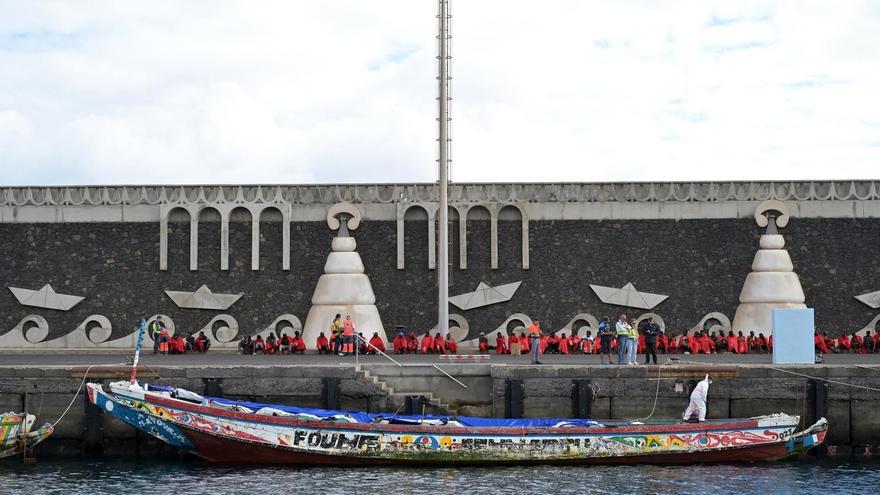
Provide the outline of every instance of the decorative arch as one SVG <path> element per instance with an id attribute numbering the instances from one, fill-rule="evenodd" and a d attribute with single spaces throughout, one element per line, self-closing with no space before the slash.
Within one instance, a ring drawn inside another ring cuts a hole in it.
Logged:
<path id="1" fill-rule="evenodd" d="M 251 240 L 251 270 L 259 270 L 259 227 L 263 211 L 271 208 L 280 212 L 282 223 L 283 246 L 282 265 L 283 270 L 290 270 L 290 237 L 291 205 L 280 194 L 279 188 L 274 197 L 267 199 L 260 193 L 250 199 L 245 198 L 241 187 L 231 201 L 226 196 L 232 193 L 224 193 L 222 188 L 215 190 L 217 194 L 206 196 L 202 189 L 189 197 L 182 186 L 172 198 L 167 198 L 167 203 L 160 205 L 160 270 L 167 270 L 168 234 L 168 224 L 171 213 L 179 210 L 186 211 L 190 219 L 190 271 L 198 271 L 198 233 L 199 219 L 204 212 L 213 210 L 220 214 L 220 264 L 221 270 L 228 270 L 229 248 L 229 223 L 233 210 L 245 209 L 249 212 L 252 225 Z"/>
<path id="2" fill-rule="evenodd" d="M 488 218 L 490 230 L 490 244 L 489 248 L 490 254 L 490 262 L 492 269 L 496 268 L 497 260 L 497 217 L 495 209 L 492 204 L 480 203 L 476 203 L 467 206 L 464 218 L 465 230 L 469 227 L 473 227 L 475 213 L 483 211 Z M 466 253 L 468 248 L 466 242 L 466 237 L 463 244 Z M 485 249 L 481 246 L 476 246 L 481 249 Z"/>
<path id="3" fill-rule="evenodd" d="M 427 205 L 422 203 L 398 203 L 397 226 L 397 268 L 401 270 L 405 269 L 405 222 L 407 213 L 414 208 L 422 209 L 427 217 L 428 259 L 428 269 L 434 269 L 436 265 L 435 240 L 435 231 L 434 226 L 436 214 L 436 208 L 431 208 Z"/>
<path id="4" fill-rule="evenodd" d="M 469 207 L 465 205 L 455 205 L 450 208 L 456 213 L 458 220 L 458 224 L 459 230 L 458 234 L 459 262 L 459 269 L 463 270 L 467 270 L 467 230 L 466 219 Z"/>
<path id="5" fill-rule="evenodd" d="M 193 226 L 197 225 L 197 221 L 194 217 L 194 212 L 190 207 L 182 205 L 164 205 L 160 207 L 160 271 L 164 271 L 168 269 L 168 237 L 169 223 L 172 217 L 178 213 L 185 213 L 190 224 L 190 269 L 193 270 L 193 262 L 197 257 L 197 228 L 194 232 Z"/>
<path id="6" fill-rule="evenodd" d="M 257 223 L 255 238 L 252 238 L 252 244 L 256 244 L 258 256 L 257 263 L 259 270 L 260 242 L 260 230 L 265 226 L 268 228 L 265 216 L 274 212 L 281 220 L 280 224 L 282 237 L 282 270 L 288 270 L 290 262 L 289 259 L 290 250 L 289 241 L 289 217 L 281 205 L 275 204 L 263 205 L 256 213 Z M 272 223 L 270 228 L 277 228 L 276 224 Z"/>
<path id="7" fill-rule="evenodd" d="M 228 270 L 228 210 L 211 205 L 199 205 L 195 216 L 196 222 L 195 229 L 192 234 L 197 240 L 199 235 L 199 227 L 205 219 L 215 214 L 219 217 L 220 255 L 220 270 Z M 196 246 L 196 271 L 198 268 L 198 246 Z"/>
<path id="8" fill-rule="evenodd" d="M 493 264 L 492 268 L 497 270 L 498 264 L 497 247 L 498 243 L 497 228 L 497 222 L 499 218 L 503 216 L 504 212 L 513 210 L 517 211 L 520 217 L 521 229 L 521 265 L 524 270 L 529 269 L 529 226 L 527 213 L 523 207 L 516 203 L 506 203 L 501 205 L 496 216 L 493 229 L 494 239 L 493 243 L 494 249 Z"/>
<path id="9" fill-rule="evenodd" d="M 231 205 L 229 212 L 229 229 L 230 235 L 226 237 L 236 238 L 233 229 L 238 230 L 233 226 L 244 224 L 245 228 L 250 227 L 251 233 L 251 244 L 250 248 L 251 270 L 259 270 L 259 257 L 254 258 L 254 237 L 253 235 L 254 225 L 257 225 L 257 235 L 256 239 L 259 240 L 258 222 L 255 220 L 253 212 L 247 205 Z M 237 252 L 239 249 L 243 251 L 245 247 L 239 244 L 235 245 L 230 241 L 229 246 L 229 250 L 234 259 L 239 259 Z M 237 220 L 236 217 L 241 217 L 241 220 Z M 260 243 L 257 242 L 257 250 Z"/>

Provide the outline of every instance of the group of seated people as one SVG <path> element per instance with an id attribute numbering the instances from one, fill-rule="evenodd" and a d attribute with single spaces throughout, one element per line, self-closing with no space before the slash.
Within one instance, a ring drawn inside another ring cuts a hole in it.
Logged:
<path id="1" fill-rule="evenodd" d="M 211 342 L 203 331 L 196 336 L 189 334 L 184 338 L 181 334 L 177 334 L 170 336 L 165 336 L 167 344 L 167 354 L 184 354 L 188 352 L 194 352 L 205 353 L 210 348 Z"/>
<path id="2" fill-rule="evenodd" d="M 445 339 L 439 331 L 432 337 L 428 331 L 419 339 L 414 331 L 405 336 L 403 331 L 399 331 L 392 341 L 394 354 L 457 354 L 458 350 L 457 343 L 453 337 L 449 334 Z"/>
<path id="3" fill-rule="evenodd" d="M 747 336 L 740 332 L 729 331 L 726 336 L 721 332 L 702 330 L 670 337 L 663 331 L 656 338 L 656 351 L 667 354 L 764 353 L 773 352 L 773 336 L 765 337 L 763 333 L 750 332 Z M 457 343 L 450 335 L 445 338 L 438 332 L 433 338 L 428 331 L 420 338 L 413 332 L 398 331 L 392 342 L 393 354 L 457 354 Z M 880 353 L 880 330 L 873 335 L 868 330 L 864 337 L 854 333 L 833 338 L 823 331 L 815 333 L 814 339 L 816 351 L 822 353 Z M 540 336 L 538 343 L 540 354 L 600 354 L 599 338 L 587 330 L 585 336 L 545 333 Z M 254 340 L 249 335 L 240 341 L 239 347 L 241 354 L 304 354 L 306 346 L 298 330 L 291 337 L 282 332 L 280 339 L 273 332 L 265 339 L 258 335 Z M 478 353 L 483 354 L 528 354 L 530 350 L 530 340 L 524 331 L 507 337 L 504 332 L 497 331 L 493 346 L 485 334 L 481 333 L 478 340 Z M 206 352 L 210 346 L 210 340 L 201 331 L 198 337 L 190 335 L 185 339 L 177 335 L 169 338 L 169 353 L 182 354 L 186 352 Z M 385 341 L 375 332 L 367 342 L 362 333 L 358 333 L 358 352 L 368 355 L 386 352 Z M 328 339 L 322 331 L 316 341 L 317 354 L 337 354 L 339 339 Z M 644 354 L 646 346 L 644 334 L 640 334 L 637 345 L 637 353 Z M 611 338 L 611 352 L 616 352 L 617 338 Z"/>
<path id="4" fill-rule="evenodd" d="M 829 337 L 826 332 L 816 332 L 814 335 L 814 340 L 816 352 L 827 354 L 830 353 L 856 353 L 863 354 L 880 352 L 880 331 L 875 332 L 873 336 L 871 331 L 867 330 L 865 335 L 861 336 L 854 332 L 849 335 L 843 334 L 836 338 Z"/>
<path id="5" fill-rule="evenodd" d="M 764 353 L 772 351 L 772 335 L 768 339 L 762 334 L 755 335 L 753 331 L 746 337 L 740 331 L 736 336 L 731 330 L 727 336 L 707 331 L 696 332 L 691 335 L 686 333 L 675 337 L 669 337 L 662 331 L 656 338 L 656 348 L 659 352 L 669 354 L 704 354 L 729 352 L 738 354 L 753 353 Z M 592 331 L 587 330 L 584 337 L 580 337 L 575 333 L 567 336 L 564 332 L 557 335 L 552 333 L 540 335 L 538 343 L 540 354 L 600 354 L 599 337 L 593 337 Z M 504 332 L 496 332 L 494 347 L 484 333 L 479 337 L 479 352 L 488 353 L 494 349 L 495 354 L 528 354 L 530 350 L 530 338 L 523 332 L 505 337 Z M 646 347 L 645 336 L 640 334 L 637 343 L 637 353 L 644 354 Z M 616 338 L 611 338 L 611 352 L 616 352 L 618 343 Z"/>
<path id="6" fill-rule="evenodd" d="M 374 332 L 372 337 L 367 341 L 362 332 L 358 332 L 356 342 L 358 342 L 357 347 L 358 354 L 373 355 L 386 351 L 384 340 L 378 335 L 378 332 Z M 316 340 L 316 348 L 318 354 L 335 354 L 339 353 L 342 341 L 338 338 L 332 338 L 328 339 L 324 332 L 321 332 Z"/>
<path id="7" fill-rule="evenodd" d="M 306 348 L 305 343 L 301 337 L 299 331 L 295 331 L 292 337 L 283 332 L 280 337 L 276 337 L 274 332 L 270 332 L 267 338 L 257 335 L 255 339 L 249 336 L 244 337 L 239 343 L 239 349 L 241 354 L 255 354 L 259 353 L 266 354 L 304 354 Z"/>
<path id="8" fill-rule="evenodd" d="M 746 337 L 741 330 L 735 335 L 731 329 L 725 337 L 722 330 L 718 334 L 704 330 L 689 336 L 685 334 L 673 339 L 666 339 L 664 333 L 657 337 L 658 350 L 664 350 L 663 343 L 669 348 L 668 353 L 673 354 L 680 352 L 694 354 L 729 353 L 741 354 L 754 353 L 762 354 L 772 352 L 773 344 L 773 336 L 765 337 L 763 333 L 756 335 L 752 330 Z"/>

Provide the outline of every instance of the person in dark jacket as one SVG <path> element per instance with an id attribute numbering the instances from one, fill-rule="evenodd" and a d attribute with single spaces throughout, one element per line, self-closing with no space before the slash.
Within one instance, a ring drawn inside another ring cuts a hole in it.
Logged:
<path id="1" fill-rule="evenodd" d="M 643 327 L 642 332 L 644 336 L 645 344 L 645 354 L 646 358 L 645 365 L 649 364 L 650 359 L 653 355 L 653 364 L 657 364 L 656 346 L 657 338 L 662 332 L 659 326 L 653 320 L 653 318 L 648 318 L 646 323 Z"/>

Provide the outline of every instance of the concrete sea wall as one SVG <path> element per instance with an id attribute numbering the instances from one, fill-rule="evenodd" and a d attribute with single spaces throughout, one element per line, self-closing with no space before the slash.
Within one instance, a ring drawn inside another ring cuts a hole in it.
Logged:
<path id="1" fill-rule="evenodd" d="M 481 415 L 503 417 L 572 416 L 617 419 L 645 418 L 662 419 L 677 419 L 687 405 L 690 388 L 709 371 L 714 377 L 708 408 L 708 418 L 746 417 L 781 412 L 799 415 L 808 423 L 823 415 L 830 421 L 827 455 L 876 455 L 880 449 L 880 366 L 786 366 L 778 368 L 764 365 L 717 366 L 662 366 L 659 371 L 656 367 L 576 366 L 446 365 L 442 367 L 465 385 L 466 389 L 429 365 L 408 365 L 402 368 L 384 365 L 364 365 L 361 372 L 350 366 L 259 366 L 225 367 L 166 366 L 140 369 L 141 382 L 175 385 L 209 395 L 291 405 L 373 411 Z M 91 406 L 81 394 L 58 426 L 54 435 L 38 448 L 37 455 L 74 456 L 89 453 L 123 456 L 173 454 L 171 449 Z M 42 421 L 54 421 L 68 405 L 83 380 L 86 367 L 0 367 L 0 410 L 17 410 L 26 407 Z M 128 377 L 128 368 L 93 368 L 89 381 L 110 382 Z M 414 395 L 426 396 L 430 401 L 407 400 Z M 831 381 L 810 380 L 801 374 Z"/>

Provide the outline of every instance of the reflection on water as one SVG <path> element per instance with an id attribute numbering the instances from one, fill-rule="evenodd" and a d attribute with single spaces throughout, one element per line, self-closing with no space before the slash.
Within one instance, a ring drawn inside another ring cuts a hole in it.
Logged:
<path id="1" fill-rule="evenodd" d="M 557 467 L 549 466 L 483 468 L 324 468 L 215 466 L 194 460 L 180 458 L 172 460 L 109 460 L 105 459 L 63 460 L 41 459 L 37 465 L 25 466 L 10 458 L 0 464 L 0 494 L 63 494 L 67 495 L 138 494 L 246 494 L 250 495 L 296 493 L 345 494 L 360 493 L 377 495 L 479 493 L 485 495 L 513 493 L 536 494 L 579 493 L 737 494 L 802 493 L 877 493 L 880 482 L 880 465 L 876 462 L 794 462 L 764 465 L 626 466 Z"/>

